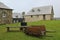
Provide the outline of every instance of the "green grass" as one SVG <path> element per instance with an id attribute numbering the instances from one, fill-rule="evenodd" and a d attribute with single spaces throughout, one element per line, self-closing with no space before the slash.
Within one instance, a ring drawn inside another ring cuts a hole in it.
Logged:
<path id="1" fill-rule="evenodd" d="M 6 30 L 6 26 L 16 26 L 16 27 L 20 26 L 20 23 L 10 24 L 4 25 L 0 25 L 0 40 L 60 40 L 60 20 L 54 20 L 50 21 L 44 21 L 32 22 L 28 22 L 28 26 L 33 25 L 45 25 L 46 26 L 46 30 L 53 30 L 57 32 L 51 33 L 47 33 L 48 36 L 53 36 L 51 37 L 47 37 L 39 38 L 31 36 L 26 35 L 22 32 L 7 32 Z"/>

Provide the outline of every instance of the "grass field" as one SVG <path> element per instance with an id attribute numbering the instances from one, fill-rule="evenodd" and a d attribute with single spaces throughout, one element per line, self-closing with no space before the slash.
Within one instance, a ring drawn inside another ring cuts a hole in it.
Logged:
<path id="1" fill-rule="evenodd" d="M 50 21 L 42 21 L 34 22 L 30 22 L 29 21 L 28 26 L 31 25 L 45 25 L 46 26 L 46 30 L 53 30 L 57 32 L 47 33 L 48 36 L 52 36 L 53 37 L 47 37 L 47 36 L 42 38 L 35 37 L 26 35 L 22 32 L 7 32 L 6 30 L 6 26 L 17 26 L 15 27 L 20 26 L 20 23 L 10 24 L 4 25 L 0 25 L 0 40 L 60 40 L 60 20 L 54 20 Z"/>

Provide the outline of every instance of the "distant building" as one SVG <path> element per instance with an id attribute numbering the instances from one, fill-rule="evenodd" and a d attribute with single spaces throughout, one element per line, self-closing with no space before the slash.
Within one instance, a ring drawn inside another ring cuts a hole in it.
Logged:
<path id="1" fill-rule="evenodd" d="M 60 17 L 55 17 L 54 20 L 60 20 Z"/>
<path id="2" fill-rule="evenodd" d="M 25 21 L 28 22 L 32 22 L 42 20 L 53 20 L 54 16 L 53 6 L 42 6 L 44 7 L 40 7 L 32 8 L 29 12 L 28 11 L 26 15 L 25 13 L 25 17 L 24 15 L 25 18 Z"/>
<path id="3" fill-rule="evenodd" d="M 13 13 L 12 16 L 12 21 L 13 23 L 22 22 L 23 21 L 22 14 L 20 13 Z"/>
<path id="4" fill-rule="evenodd" d="M 12 9 L 8 7 L 4 4 L 0 2 L 0 24 L 3 24 L 12 23 Z"/>

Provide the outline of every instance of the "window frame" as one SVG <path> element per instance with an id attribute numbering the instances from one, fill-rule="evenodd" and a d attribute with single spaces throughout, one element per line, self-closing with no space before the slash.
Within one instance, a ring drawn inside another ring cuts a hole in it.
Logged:
<path id="1" fill-rule="evenodd" d="M 40 9 L 37 10 L 40 12 Z"/>
<path id="2" fill-rule="evenodd" d="M 31 15 L 31 19 L 33 16 L 34 15 Z"/>
<path id="3" fill-rule="evenodd" d="M 34 8 L 33 10 L 32 8 L 32 12 L 35 12 Z"/>
<path id="4" fill-rule="evenodd" d="M 2 12 L 2 18 L 6 18 L 7 16 L 6 12 Z"/>

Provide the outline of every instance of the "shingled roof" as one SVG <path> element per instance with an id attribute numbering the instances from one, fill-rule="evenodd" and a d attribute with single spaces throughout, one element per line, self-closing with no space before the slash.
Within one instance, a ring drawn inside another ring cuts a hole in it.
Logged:
<path id="1" fill-rule="evenodd" d="M 32 8 L 29 12 L 28 11 L 26 15 L 35 15 L 46 14 L 53 14 L 51 13 L 53 10 L 53 6 L 44 6 L 40 7 Z"/>
<path id="2" fill-rule="evenodd" d="M 0 3 L 0 8 L 8 9 L 12 9 L 10 8 L 1 2 Z"/>

